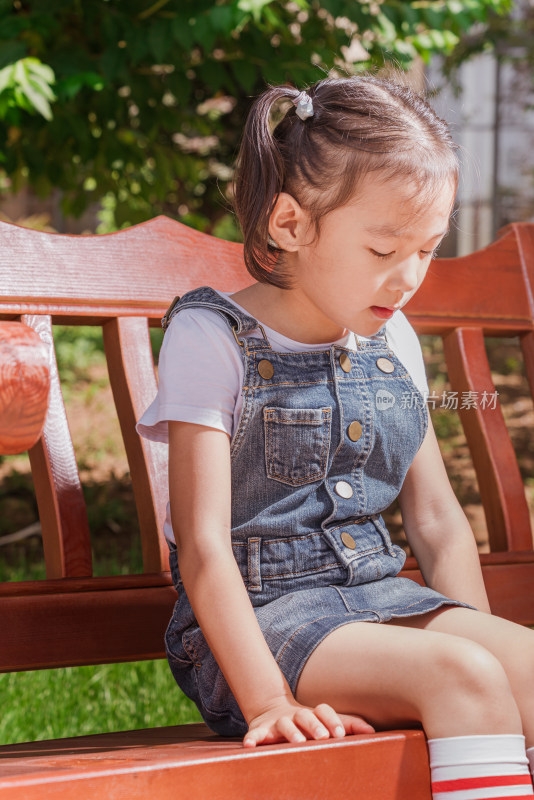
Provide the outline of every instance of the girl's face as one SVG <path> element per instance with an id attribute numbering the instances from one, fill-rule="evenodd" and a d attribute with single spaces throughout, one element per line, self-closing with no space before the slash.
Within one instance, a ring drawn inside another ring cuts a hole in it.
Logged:
<path id="1" fill-rule="evenodd" d="M 347 329 L 366 337 L 375 334 L 397 309 L 405 305 L 421 285 L 436 249 L 447 232 L 455 191 L 452 181 L 445 182 L 441 190 L 434 193 L 429 201 L 421 205 L 419 198 L 413 201 L 414 185 L 399 179 L 380 182 L 372 172 L 361 183 L 356 199 L 331 212 L 322 219 L 318 237 L 309 222 L 300 242 L 290 255 L 294 270 L 295 288 L 291 291 L 301 314 L 305 312 L 316 342 L 340 337 Z"/>

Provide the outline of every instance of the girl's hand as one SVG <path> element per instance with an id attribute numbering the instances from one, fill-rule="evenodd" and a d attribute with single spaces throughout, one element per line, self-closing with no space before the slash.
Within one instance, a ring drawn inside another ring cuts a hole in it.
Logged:
<path id="1" fill-rule="evenodd" d="M 373 733 L 375 729 L 359 716 L 339 714 L 329 705 L 321 704 L 313 708 L 302 705 L 295 700 L 283 699 L 251 720 L 248 731 L 243 740 L 244 747 L 253 747 L 260 744 L 271 744 L 284 741 L 293 742 L 303 742 L 309 739 L 341 738 L 346 734 Z"/>

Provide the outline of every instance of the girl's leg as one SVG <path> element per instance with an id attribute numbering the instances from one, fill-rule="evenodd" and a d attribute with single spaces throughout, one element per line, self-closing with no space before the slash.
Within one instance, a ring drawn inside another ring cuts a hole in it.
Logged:
<path id="1" fill-rule="evenodd" d="M 429 739 L 434 800 L 478 800 L 532 795 L 519 712 L 503 667 L 487 649 L 466 638 L 436 631 L 373 623 L 351 623 L 331 633 L 318 646 L 305 665 L 296 690 L 297 701 L 313 706 L 325 701 L 341 712 L 358 713 L 378 728 L 407 726 L 421 721 Z"/>
<path id="2" fill-rule="evenodd" d="M 499 617 L 465 608 L 455 607 L 446 607 L 430 614 L 394 620 L 387 625 L 401 626 L 405 629 L 423 628 L 427 631 L 451 634 L 465 638 L 482 646 L 494 655 L 503 666 L 509 682 L 522 719 L 522 727 L 525 735 L 527 748 L 534 747 L 534 631 Z"/>
<path id="3" fill-rule="evenodd" d="M 296 699 L 303 704 L 314 706 L 321 702 L 330 703 L 339 713 L 359 713 L 375 727 L 383 729 L 422 723 L 428 738 L 474 734 L 522 734 L 521 719 L 504 670 L 498 660 L 484 648 L 465 638 L 438 632 L 371 622 L 358 622 L 345 625 L 330 633 L 315 649 L 304 666 L 296 690 Z"/>

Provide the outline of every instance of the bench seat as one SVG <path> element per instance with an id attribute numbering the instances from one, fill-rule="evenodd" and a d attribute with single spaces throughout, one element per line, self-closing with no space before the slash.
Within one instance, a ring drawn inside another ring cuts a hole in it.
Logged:
<path id="1" fill-rule="evenodd" d="M 223 739 L 211 733 L 204 724 L 195 724 L 14 745 L 0 748 L 0 800 L 104 800 L 150 798 L 157 800 L 178 800 L 183 797 L 211 800 L 338 800 L 343 797 L 359 800 L 431 800 L 430 781 L 425 736 L 419 729 L 351 736 L 335 741 L 271 745 L 245 751 L 238 739 Z"/>

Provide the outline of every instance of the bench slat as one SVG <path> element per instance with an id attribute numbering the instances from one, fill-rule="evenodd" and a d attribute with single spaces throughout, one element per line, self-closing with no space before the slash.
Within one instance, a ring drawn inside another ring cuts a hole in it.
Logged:
<path id="1" fill-rule="evenodd" d="M 133 589 L 97 588 L 93 591 L 8 597 L 1 597 L 2 631 L 2 645 L 0 649 L 0 672 L 140 660 L 165 657 L 163 637 L 177 595 L 172 585 L 143 587 Z"/>
<path id="2" fill-rule="evenodd" d="M 493 409 L 491 403 L 485 408 L 480 407 L 484 391 L 490 398 L 495 391 L 485 348 L 482 331 L 474 328 L 457 328 L 443 338 L 444 348 L 450 380 L 459 393 L 472 391 L 477 401 L 476 408 L 459 407 L 459 413 L 472 456 L 486 517 L 491 550 L 532 550 L 532 535 L 529 512 L 522 479 L 513 447 L 498 402 Z"/>
<path id="3" fill-rule="evenodd" d="M 533 236 L 528 223 L 515 223 L 503 229 L 501 237 L 486 247 L 470 255 L 454 258 L 441 258 L 431 263 L 424 282 L 405 309 L 410 319 L 420 333 L 439 333 L 461 326 L 465 327 L 472 326 L 482 328 L 487 335 L 515 335 L 514 331 L 533 329 L 534 310 L 530 300 L 528 287 L 532 280 L 524 266 L 525 261 L 533 262 L 534 257 Z M 522 255 L 518 249 L 522 241 Z"/>
<path id="4" fill-rule="evenodd" d="M 0 299 L 3 315 L 14 313 L 39 313 L 63 314 L 68 307 L 76 314 L 79 307 L 85 316 L 110 317 L 130 314 L 161 317 L 175 295 L 216 279 L 217 287 L 224 291 L 235 291 L 253 282 L 244 267 L 241 245 L 204 234 L 167 217 L 162 216 L 119 232 L 103 235 L 77 236 L 30 230 L 0 221 Z"/>
<path id="5" fill-rule="evenodd" d="M 521 336 L 520 342 L 525 364 L 525 369 L 530 388 L 531 395 L 534 399 L 534 331 Z"/>
<path id="6" fill-rule="evenodd" d="M 148 327 L 146 318 L 127 317 L 110 320 L 103 327 L 105 348 L 111 385 L 130 469 L 141 533 L 144 571 L 153 572 L 168 569 L 168 551 L 162 532 L 168 495 L 166 478 L 167 472 L 167 446 L 139 437 L 135 430 L 135 423 L 155 397 L 157 388 Z"/>
<path id="7" fill-rule="evenodd" d="M 39 581 L 2 585 L 0 595 L 2 619 L 2 646 L 0 650 L 0 672 L 8 671 L 149 659 L 164 657 L 163 633 L 171 615 L 176 593 L 170 582 L 170 574 L 140 575 L 85 579 L 69 579 L 58 582 Z M 534 625 L 534 552 L 490 553 L 481 555 L 483 574 L 493 613 L 526 625 Z M 409 559 L 401 575 L 423 584 L 423 579 L 413 559 Z"/>
<path id="8" fill-rule="evenodd" d="M 51 319 L 46 315 L 34 316 L 24 315 L 22 321 L 37 332 L 50 348 L 50 387 L 48 411 L 41 438 L 29 451 L 35 490 L 41 523 L 47 578 L 91 576 L 92 572 L 92 558 L 87 513 L 60 385 L 54 349 Z"/>

